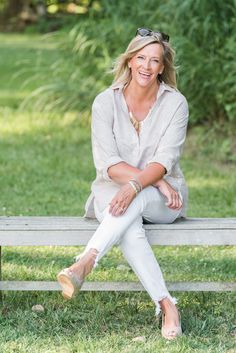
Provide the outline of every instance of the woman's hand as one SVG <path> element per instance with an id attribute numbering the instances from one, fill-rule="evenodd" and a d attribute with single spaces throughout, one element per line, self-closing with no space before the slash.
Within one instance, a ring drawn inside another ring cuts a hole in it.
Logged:
<path id="1" fill-rule="evenodd" d="M 114 216 L 119 216 L 123 214 L 127 209 L 135 197 L 136 195 L 135 191 L 129 183 L 123 185 L 114 197 L 110 203 L 109 213 L 110 213 Z"/>
<path id="2" fill-rule="evenodd" d="M 167 198 L 166 206 L 170 208 L 175 210 L 179 210 L 182 206 L 183 203 L 179 193 L 166 181 L 164 179 L 160 179 L 156 184 L 153 185 L 158 188 L 161 193 Z"/>

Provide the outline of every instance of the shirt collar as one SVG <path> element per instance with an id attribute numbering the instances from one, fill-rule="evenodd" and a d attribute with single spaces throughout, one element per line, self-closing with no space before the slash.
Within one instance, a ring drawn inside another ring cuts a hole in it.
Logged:
<path id="1" fill-rule="evenodd" d="M 163 82 L 160 82 L 160 86 L 157 94 L 157 98 L 161 96 L 164 92 L 165 91 L 176 92 L 177 90 L 178 89 L 174 88 Z M 113 85 L 110 87 L 114 90 L 116 89 L 123 90 L 123 89 L 125 85 L 120 84 L 118 85 Z"/>
<path id="2" fill-rule="evenodd" d="M 158 97 L 163 94 L 164 90 L 165 91 L 175 92 L 177 89 L 170 86 L 162 81 L 161 83 L 160 81 L 160 86 L 158 91 L 157 96 Z"/>

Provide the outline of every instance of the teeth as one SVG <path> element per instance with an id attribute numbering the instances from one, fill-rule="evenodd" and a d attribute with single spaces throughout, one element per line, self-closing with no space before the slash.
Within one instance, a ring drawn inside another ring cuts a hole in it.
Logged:
<path id="1" fill-rule="evenodd" d="M 142 75 L 144 75 L 148 77 L 151 75 L 146 73 L 140 72 L 138 72 Z"/>

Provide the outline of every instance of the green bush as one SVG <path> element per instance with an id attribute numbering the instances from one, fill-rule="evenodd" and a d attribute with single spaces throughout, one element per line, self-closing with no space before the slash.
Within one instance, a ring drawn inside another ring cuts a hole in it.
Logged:
<path id="1" fill-rule="evenodd" d="M 170 34 L 171 41 L 177 52 L 177 63 L 180 67 L 178 80 L 180 89 L 186 96 L 190 105 L 190 124 L 235 121 L 236 109 L 235 97 L 236 93 L 236 85 L 235 81 L 236 71 L 236 33 L 234 29 L 236 24 L 236 19 L 234 15 L 236 7 L 234 0 L 227 0 L 223 3 L 219 0 L 182 0 L 170 0 L 162 4 L 152 0 L 137 0 L 134 7 L 131 2 L 123 1 L 115 2 L 107 0 L 101 0 L 98 7 L 93 7 L 87 15 L 80 18 L 79 23 L 70 30 L 59 52 L 59 60 L 49 69 L 50 75 L 46 74 L 48 83 L 32 94 L 37 97 L 36 104 L 38 108 L 50 109 L 57 108 L 64 111 L 70 109 L 79 111 L 89 109 L 93 99 L 97 93 L 111 83 L 112 77 L 104 73 L 112 66 L 113 60 L 123 51 L 134 34 L 137 27 L 144 26 L 164 31 Z M 35 71 L 41 75 L 39 66 Z"/>
<path id="2" fill-rule="evenodd" d="M 235 61 L 236 51 L 236 35 L 235 31 L 236 21 L 235 15 L 236 7 L 235 1 L 231 0 L 227 0 L 223 2 L 219 0 L 185 0 L 181 1 L 175 0 L 170 0 L 160 7 L 162 13 L 165 19 L 171 18 L 170 25 L 170 31 L 177 49 L 178 58 L 181 65 L 180 74 L 180 88 L 187 97 L 191 108 L 191 122 L 196 123 L 220 121 L 235 120 L 236 106 L 235 100 L 236 88 L 235 79 L 232 78 L 236 76 L 236 65 Z"/>

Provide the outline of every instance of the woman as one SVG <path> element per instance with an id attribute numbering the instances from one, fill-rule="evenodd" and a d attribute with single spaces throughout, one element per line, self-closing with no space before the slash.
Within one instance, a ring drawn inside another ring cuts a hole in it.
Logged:
<path id="1" fill-rule="evenodd" d="M 185 214 L 187 198 L 187 188 L 179 165 L 179 161 L 186 134 L 188 115 L 188 106 L 185 98 L 176 88 L 176 75 L 174 65 L 174 52 L 169 43 L 167 35 L 144 28 L 140 28 L 126 50 L 118 59 L 114 68 L 115 76 L 114 84 L 96 97 L 92 109 L 92 136 L 93 156 L 97 174 L 96 179 L 92 184 L 92 192 L 86 204 L 86 217 L 95 217 L 100 221 L 100 225 L 82 253 L 77 259 L 76 263 L 58 273 L 58 280 L 62 287 L 64 297 L 69 299 L 80 289 L 85 278 L 101 258 L 113 245 L 118 243 L 125 257 L 154 302 L 157 316 L 162 309 L 162 336 L 170 340 L 182 334 L 180 319 L 175 300 L 168 292 L 159 266 L 145 235 L 143 221 L 154 223 L 171 223 Z"/>

